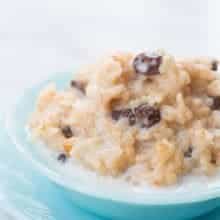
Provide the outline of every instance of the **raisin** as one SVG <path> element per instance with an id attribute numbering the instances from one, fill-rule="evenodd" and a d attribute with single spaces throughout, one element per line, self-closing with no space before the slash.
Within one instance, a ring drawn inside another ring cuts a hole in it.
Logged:
<path id="1" fill-rule="evenodd" d="M 212 158 L 211 161 L 212 164 L 216 164 L 217 162 L 215 158 Z"/>
<path id="2" fill-rule="evenodd" d="M 62 134 L 63 134 L 65 138 L 70 138 L 74 135 L 73 134 L 72 130 L 70 126 L 65 126 L 61 128 Z"/>
<path id="3" fill-rule="evenodd" d="M 142 104 L 135 108 L 134 109 L 128 108 L 120 110 L 113 110 L 112 113 L 112 117 L 114 120 L 118 120 L 121 118 L 119 117 L 124 117 L 128 118 L 129 125 L 131 125 L 131 126 L 136 124 L 136 122 L 140 122 L 142 125 L 142 127 L 146 127 L 148 128 L 159 122 L 161 119 L 161 115 L 159 109 L 155 108 L 157 107 L 149 106 L 149 105 L 145 103 L 146 104 Z"/>
<path id="4" fill-rule="evenodd" d="M 83 93 L 85 94 L 85 84 L 82 82 L 74 80 L 72 80 L 71 83 L 71 87 L 75 88 L 79 90 Z"/>
<path id="5" fill-rule="evenodd" d="M 119 110 L 113 110 L 112 112 L 112 116 L 113 120 L 117 120 L 116 121 L 120 119 L 120 117 L 124 117 L 128 118 L 129 124 L 130 125 L 134 125 L 136 123 L 136 119 L 135 115 L 132 110 L 133 109 L 128 108 L 127 109 Z"/>
<path id="6" fill-rule="evenodd" d="M 129 122 L 129 126 L 130 124 L 131 126 L 135 124 L 136 122 L 136 118 L 135 114 L 134 114 L 132 109 L 131 108 L 127 108 L 127 109 L 122 110 L 122 115 L 123 117 L 127 117 Z"/>
<path id="7" fill-rule="evenodd" d="M 66 154 L 62 153 L 58 155 L 57 160 L 62 162 L 65 163 L 67 159 L 67 158 Z"/>
<path id="8" fill-rule="evenodd" d="M 129 125 L 133 126 L 131 125 L 135 125 L 136 121 L 136 117 L 134 113 L 133 113 L 128 116 L 129 124 Z"/>
<path id="9" fill-rule="evenodd" d="M 153 75 L 160 74 L 159 68 L 162 62 L 162 56 L 155 54 L 150 54 L 142 53 L 138 55 L 134 58 L 133 65 L 133 67 L 136 73 L 146 75 Z"/>
<path id="10" fill-rule="evenodd" d="M 193 150 L 192 146 L 188 146 L 190 147 L 184 152 L 184 157 L 189 157 L 187 158 L 192 157 L 192 154 Z"/>
<path id="11" fill-rule="evenodd" d="M 213 111 L 214 110 L 220 109 L 220 97 L 213 97 L 213 103 L 211 107 Z"/>
<path id="12" fill-rule="evenodd" d="M 215 165 L 217 164 L 217 158 L 214 152 L 211 153 L 211 158 L 210 162 Z"/>
<path id="13" fill-rule="evenodd" d="M 122 112 L 122 116 L 127 117 L 129 117 L 129 115 L 133 114 L 132 109 L 128 108 L 121 111 Z"/>
<path id="14" fill-rule="evenodd" d="M 135 113 L 137 118 L 141 121 L 142 125 L 140 125 L 144 128 L 148 128 L 159 122 L 160 122 L 161 118 L 160 110 L 153 106 L 149 106 L 149 105 L 145 103 L 146 104 L 142 104 L 135 108 Z"/>
<path id="15" fill-rule="evenodd" d="M 143 103 L 145 104 L 142 104 L 137 107 L 136 107 L 134 111 L 135 111 L 136 117 L 141 118 L 147 117 L 148 116 L 148 112 L 150 108 L 150 107 L 147 103 Z"/>
<path id="16" fill-rule="evenodd" d="M 211 64 L 211 70 L 213 71 L 217 71 L 218 69 L 218 61 L 214 60 Z"/>
<path id="17" fill-rule="evenodd" d="M 120 116 L 121 116 L 122 112 L 121 110 L 113 110 L 111 115 L 113 120 L 117 120 L 115 121 L 119 120 Z"/>
<path id="18" fill-rule="evenodd" d="M 153 110 L 149 113 L 148 120 L 148 127 L 150 127 L 159 122 L 160 122 L 161 118 L 160 111 L 157 109 L 151 109 Z"/>
<path id="19" fill-rule="evenodd" d="M 153 111 L 149 112 L 149 113 L 148 117 L 144 120 L 143 121 L 142 127 L 145 128 L 149 128 L 158 123 L 158 121 L 159 123 L 161 119 L 160 112 L 159 110 L 157 110 Z"/>

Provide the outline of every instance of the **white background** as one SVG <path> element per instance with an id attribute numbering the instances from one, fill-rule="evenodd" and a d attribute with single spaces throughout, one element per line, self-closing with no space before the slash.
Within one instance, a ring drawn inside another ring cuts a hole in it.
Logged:
<path id="1" fill-rule="evenodd" d="M 219 16 L 220 1 L 216 0 L 126 0 L 14 0 L 0 0 L 0 93 L 1 103 L 6 103 L 19 90 L 32 84 L 36 81 L 54 72 L 58 72 L 71 71 L 79 62 L 84 63 L 94 59 L 97 55 L 117 49 L 137 50 L 148 49 L 163 48 L 174 54 L 181 55 L 209 55 L 220 56 L 220 14 Z"/>

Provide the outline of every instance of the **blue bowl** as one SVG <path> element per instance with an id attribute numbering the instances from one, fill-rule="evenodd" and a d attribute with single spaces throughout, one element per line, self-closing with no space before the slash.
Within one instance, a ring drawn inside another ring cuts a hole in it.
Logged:
<path id="1" fill-rule="evenodd" d="M 40 151 L 41 147 L 37 144 L 31 143 L 27 135 L 26 126 L 29 115 L 33 111 L 36 98 L 40 90 L 46 85 L 51 82 L 55 82 L 59 90 L 65 88 L 69 83 L 72 74 L 57 74 L 46 81 L 26 91 L 19 96 L 11 106 L 6 118 L 6 127 L 9 135 L 19 151 L 22 152 L 26 159 L 29 159 L 32 164 L 47 178 L 51 181 L 78 206 L 104 217 L 112 219 L 127 220 L 133 220 L 150 219 L 159 220 L 163 219 L 171 220 L 175 219 L 177 220 L 191 218 L 201 215 L 214 209 L 220 204 L 220 180 L 214 183 L 187 187 L 180 190 L 169 190 L 169 193 L 165 190 L 156 190 L 146 192 L 135 187 L 127 186 L 121 187 L 113 181 L 102 181 L 94 175 L 89 176 L 81 175 L 75 171 L 73 175 L 67 175 L 64 168 L 60 168 L 60 165 L 46 153 L 45 154 Z"/>

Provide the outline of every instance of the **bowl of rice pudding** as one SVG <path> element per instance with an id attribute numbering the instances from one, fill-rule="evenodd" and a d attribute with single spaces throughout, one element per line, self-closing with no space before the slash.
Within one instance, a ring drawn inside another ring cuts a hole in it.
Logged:
<path id="1" fill-rule="evenodd" d="M 120 52 L 104 57 L 94 64 L 84 67 L 75 74 L 64 73 L 52 76 L 49 80 L 29 89 L 22 94 L 11 108 L 6 119 L 6 125 L 10 136 L 19 150 L 38 167 L 40 171 L 59 187 L 73 200 L 74 204 L 105 217 L 112 219 L 124 219 L 128 220 L 149 218 L 154 219 L 183 219 L 195 217 L 211 210 L 218 206 L 220 191 L 220 77 L 218 73 L 218 60 L 211 58 L 176 58 L 163 51 L 157 51 L 152 53 L 146 52 L 136 53 Z"/>

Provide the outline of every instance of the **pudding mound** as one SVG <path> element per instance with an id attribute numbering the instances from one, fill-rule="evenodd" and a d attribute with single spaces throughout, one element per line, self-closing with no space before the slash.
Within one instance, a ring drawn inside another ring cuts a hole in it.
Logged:
<path id="1" fill-rule="evenodd" d="M 185 59 L 177 59 L 163 52 L 133 54 L 127 53 L 117 53 L 104 58 L 97 63 L 84 68 L 75 75 L 68 88 L 62 91 L 57 91 L 55 85 L 49 85 L 40 92 L 34 112 L 29 123 L 33 136 L 42 140 L 50 147 L 61 152 L 57 159 L 64 162 L 69 158 L 72 157 L 87 167 L 103 175 L 109 175 L 118 177 L 126 173 L 129 181 L 138 182 L 146 181 L 156 185 L 168 185 L 176 183 L 180 177 L 194 171 L 202 175 L 213 175 L 220 164 L 220 77 L 218 77 L 218 61 L 207 58 Z"/>

